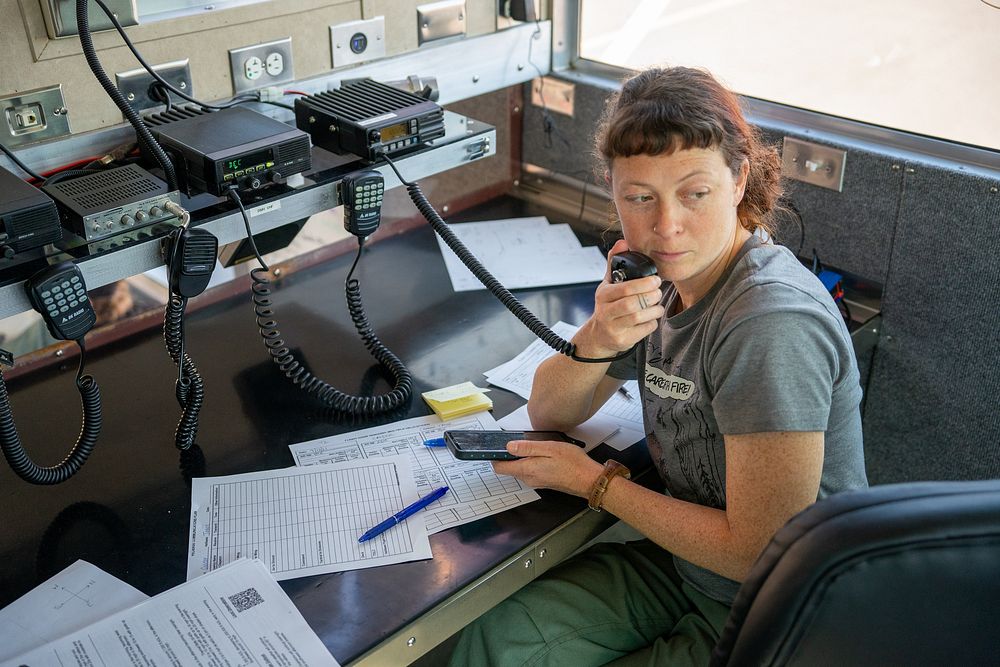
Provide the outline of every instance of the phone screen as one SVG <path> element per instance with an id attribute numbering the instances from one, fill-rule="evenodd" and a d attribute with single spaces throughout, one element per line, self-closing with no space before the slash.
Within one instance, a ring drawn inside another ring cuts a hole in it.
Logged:
<path id="1" fill-rule="evenodd" d="M 511 460 L 517 458 L 507 452 L 506 447 L 507 443 L 514 440 L 559 441 L 568 442 L 583 447 L 584 443 L 574 439 L 559 431 L 496 431 L 469 430 L 465 431 L 444 431 L 445 442 L 456 458 L 467 460 Z"/>

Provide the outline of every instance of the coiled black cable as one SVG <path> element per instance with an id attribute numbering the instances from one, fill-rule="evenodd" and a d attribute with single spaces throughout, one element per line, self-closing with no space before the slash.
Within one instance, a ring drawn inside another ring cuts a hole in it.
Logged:
<path id="1" fill-rule="evenodd" d="M 134 128 L 139 140 L 160 165 L 164 172 L 165 179 L 171 190 L 178 189 L 178 182 L 174 167 L 166 153 L 156 141 L 135 110 L 130 106 L 117 88 L 111 81 L 103 69 L 94 47 L 89 24 L 89 13 L 88 0 L 76 0 L 76 15 L 81 45 L 87 62 L 98 81 Z"/>
<path id="2" fill-rule="evenodd" d="M 0 446 L 6 459 L 16 474 L 29 483 L 41 485 L 51 485 L 61 483 L 76 473 L 86 461 L 93 450 L 101 430 L 103 418 L 101 410 L 100 391 L 95 379 L 90 375 L 83 375 L 85 349 L 82 339 L 76 341 L 80 348 L 80 362 L 76 379 L 76 384 L 81 396 L 83 407 L 83 425 L 76 443 L 64 460 L 55 466 L 41 467 L 31 460 L 21 442 L 15 425 L 6 385 L 0 371 Z"/>
<path id="3" fill-rule="evenodd" d="M 492 275 L 454 233 L 422 192 L 419 184 L 406 181 L 390 158 L 383 154 L 382 156 L 393 170 L 406 189 L 413 203 L 434 230 L 463 263 L 488 290 L 537 337 L 554 350 L 579 362 L 590 363 L 606 363 L 623 359 L 633 354 L 635 346 L 614 356 L 598 358 L 581 357 L 577 355 L 575 344 L 560 337 L 542 322 L 529 310 L 505 287 Z"/>
<path id="4" fill-rule="evenodd" d="M 312 374 L 299 362 L 281 337 L 272 307 L 270 282 L 265 274 L 270 270 L 256 247 L 246 211 L 237 192 L 231 189 L 228 194 L 241 210 L 252 250 L 261 267 L 251 269 L 252 297 L 257 325 L 262 339 L 273 361 L 293 384 L 340 414 L 368 417 L 394 410 L 409 402 L 412 391 L 412 376 L 401 360 L 379 340 L 366 316 L 361 296 L 360 281 L 352 277 L 363 250 L 364 240 L 359 238 L 359 249 L 345 282 L 346 299 L 352 321 L 367 350 L 393 377 L 393 388 L 387 393 L 374 396 L 358 396 L 345 393 Z"/>
<path id="5" fill-rule="evenodd" d="M 175 394 L 182 411 L 175 433 L 175 446 L 182 451 L 188 449 L 194 444 L 197 435 L 199 414 L 204 401 L 204 386 L 203 381 L 192 359 L 184 350 L 183 321 L 187 298 L 172 293 L 165 310 L 163 332 L 164 340 L 168 353 L 179 370 L 178 378 L 175 384 Z"/>

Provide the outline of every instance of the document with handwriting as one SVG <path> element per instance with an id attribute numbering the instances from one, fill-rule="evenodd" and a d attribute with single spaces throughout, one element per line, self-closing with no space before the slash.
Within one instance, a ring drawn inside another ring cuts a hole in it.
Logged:
<path id="1" fill-rule="evenodd" d="M 87 626 L 148 599 L 148 596 L 86 561 L 78 560 L 0 611 L 0 660 L 8 659 Z"/>
<path id="2" fill-rule="evenodd" d="M 419 495 L 423 496 L 444 485 L 450 486 L 449 493 L 420 513 L 425 517 L 427 532 L 431 534 L 537 500 L 539 494 L 514 478 L 497 475 L 488 461 L 458 461 L 446 447 L 426 447 L 424 441 L 442 437 L 443 430 L 498 430 L 499 426 L 488 411 L 443 422 L 436 416 L 418 417 L 380 426 L 292 445 L 290 448 L 297 465 L 304 466 L 335 461 L 365 460 L 372 461 L 384 456 L 401 455 L 408 457 L 413 469 Z"/>
<path id="3" fill-rule="evenodd" d="M 339 665 L 260 561 L 241 559 L 193 581 L 189 581 L 126 610 L 118 612 L 92 625 L 22 655 L 2 665 L 30 665 L 34 667 L 78 667 L 104 665 L 279 665 L 302 667 Z"/>

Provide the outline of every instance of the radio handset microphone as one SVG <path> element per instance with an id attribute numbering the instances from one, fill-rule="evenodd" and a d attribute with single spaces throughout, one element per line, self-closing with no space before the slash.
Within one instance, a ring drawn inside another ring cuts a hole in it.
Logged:
<path id="1" fill-rule="evenodd" d="M 96 323 L 96 314 L 90 301 L 81 271 L 73 262 L 63 262 L 37 272 L 25 282 L 25 288 L 31 305 L 41 314 L 50 333 L 57 339 L 74 340 L 80 348 L 80 362 L 76 382 L 83 403 L 83 425 L 76 444 L 61 463 L 50 467 L 40 467 L 30 459 L 21 442 L 16 429 L 4 381 L 0 373 L 0 446 L 6 459 L 18 476 L 33 484 L 48 485 L 63 482 L 77 472 L 91 454 L 101 430 L 102 419 L 100 391 L 92 375 L 83 375 L 85 352 L 83 337 Z"/>
<path id="2" fill-rule="evenodd" d="M 610 277 L 612 283 L 619 283 L 629 280 L 651 276 L 657 274 L 657 269 L 654 262 L 646 255 L 633 251 L 625 251 L 611 257 L 611 270 Z"/>
<path id="3" fill-rule="evenodd" d="M 347 231 L 360 238 L 366 238 L 376 231 L 380 223 L 380 215 L 384 192 L 384 179 L 381 173 L 375 170 L 363 170 L 344 176 L 340 184 L 341 196 L 344 208 L 344 226 Z"/>
<path id="4" fill-rule="evenodd" d="M 190 214 L 181 207 L 169 201 L 166 206 L 171 213 L 178 216 L 182 222 L 181 226 L 168 237 L 165 250 L 169 287 L 171 294 L 165 309 L 163 330 L 165 345 L 172 360 L 178 367 L 178 377 L 175 388 L 175 395 L 182 412 L 175 434 L 175 446 L 182 451 L 188 449 L 194 444 L 198 426 L 198 418 L 204 398 L 203 382 L 192 359 L 185 351 L 183 323 L 187 300 L 202 293 L 207 287 L 215 267 L 219 241 L 212 233 L 202 228 L 189 228 Z"/>

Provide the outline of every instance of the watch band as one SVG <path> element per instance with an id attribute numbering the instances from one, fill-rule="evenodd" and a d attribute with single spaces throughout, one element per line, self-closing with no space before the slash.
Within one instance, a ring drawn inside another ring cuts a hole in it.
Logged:
<path id="1" fill-rule="evenodd" d="M 612 479 L 619 476 L 630 480 L 631 474 L 628 468 L 619 462 L 609 458 L 605 463 L 601 474 L 596 481 L 591 491 L 588 501 L 589 508 L 598 512 L 602 511 L 603 498 Z"/>

